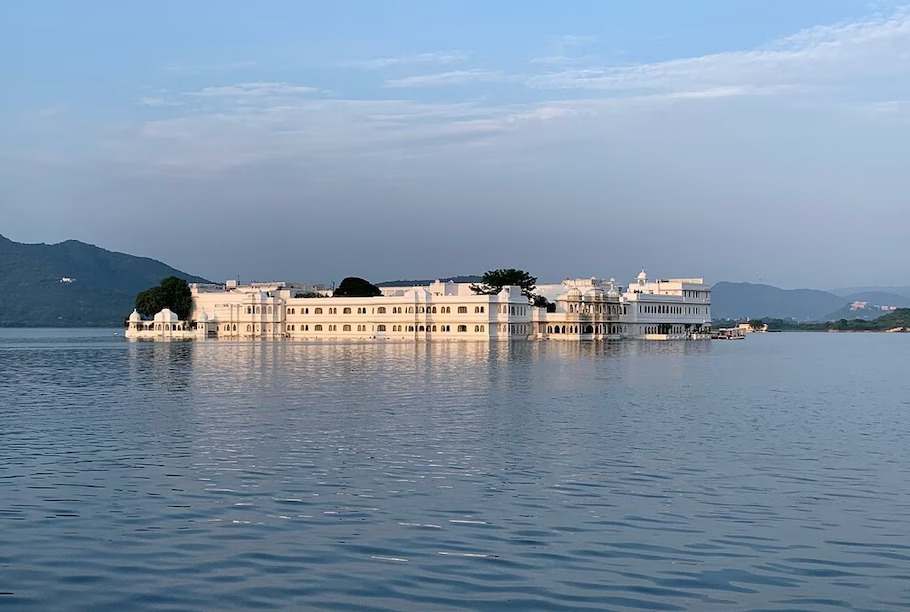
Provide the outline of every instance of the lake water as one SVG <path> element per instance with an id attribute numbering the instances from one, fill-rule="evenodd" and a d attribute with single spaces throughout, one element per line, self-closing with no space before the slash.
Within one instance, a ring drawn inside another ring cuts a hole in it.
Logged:
<path id="1" fill-rule="evenodd" d="M 910 336 L 883 334 L 764 334 L 736 342 L 317 345 L 279 342 L 128 343 L 109 330 L 0 330 L 0 609 L 141 609 L 315 608 L 361 610 L 511 609 L 776 610 L 907 609 L 910 604 Z"/>

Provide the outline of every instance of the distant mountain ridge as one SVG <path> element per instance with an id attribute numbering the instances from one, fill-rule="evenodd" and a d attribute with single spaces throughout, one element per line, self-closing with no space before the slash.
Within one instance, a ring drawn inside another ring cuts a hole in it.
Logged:
<path id="1" fill-rule="evenodd" d="M 861 287 L 851 287 L 827 290 L 831 293 L 846 297 L 854 297 L 858 294 L 866 294 L 873 293 L 893 295 L 898 295 L 906 298 L 910 298 L 910 286 L 865 286 Z"/>
<path id="2" fill-rule="evenodd" d="M 436 279 L 398 280 L 386 281 L 375 284 L 379 287 L 407 287 L 427 285 L 436 281 L 462 283 L 478 283 L 482 281 L 482 276 L 478 275 L 464 275 L 460 276 L 455 276 Z"/>
<path id="3" fill-rule="evenodd" d="M 844 318 L 874 319 L 886 313 L 880 306 L 900 307 L 910 307 L 910 297 L 893 292 L 867 290 L 841 295 L 817 289 L 783 289 L 769 285 L 740 282 L 730 282 L 722 281 L 712 286 L 712 316 L 716 319 L 776 318 L 781 319 L 794 319 L 798 321 L 826 321 Z M 863 307 L 852 308 L 856 302 L 866 303 Z"/>
<path id="4" fill-rule="evenodd" d="M 204 278 L 188 274 L 154 259 L 115 252 L 75 240 L 69 240 L 55 244 L 29 244 L 14 242 L 0 234 L 0 327 L 25 326 L 74 327 L 119 326 L 132 309 L 135 296 L 138 292 L 158 283 L 164 278 L 173 275 L 191 282 L 207 282 Z"/>
<path id="5" fill-rule="evenodd" d="M 769 285 L 743 282 L 731 282 L 721 281 L 712 286 L 712 318 L 719 319 L 775 318 L 803 321 L 821 320 L 825 315 L 841 308 L 847 303 L 846 298 L 825 291 L 814 289 L 783 289 Z"/>

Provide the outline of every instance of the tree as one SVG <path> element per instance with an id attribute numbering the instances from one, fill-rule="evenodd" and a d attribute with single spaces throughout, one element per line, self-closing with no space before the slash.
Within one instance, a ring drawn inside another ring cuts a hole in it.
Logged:
<path id="1" fill-rule="evenodd" d="M 511 269 L 497 269 L 486 272 L 483 276 L 480 284 L 472 284 L 470 287 L 473 292 L 477 294 L 493 295 L 498 294 L 505 286 L 517 286 L 521 288 L 523 294 L 530 300 L 534 300 L 536 297 L 533 292 L 536 287 L 537 278 L 532 276 L 527 272 L 522 270 L 509 268 Z"/>
<path id="2" fill-rule="evenodd" d="M 135 302 L 135 309 L 142 315 L 148 317 L 152 316 L 166 307 L 160 288 L 156 286 L 140 292 L 136 297 Z"/>
<path id="3" fill-rule="evenodd" d="M 755 320 L 750 320 L 749 323 L 751 329 L 761 329 L 764 325 L 764 324 L 763 320 L 759 319 Z"/>
<path id="4" fill-rule="evenodd" d="M 555 309 L 555 304 L 553 304 L 544 296 L 535 294 L 531 299 L 532 304 L 536 307 L 549 309 L 552 304 Z"/>
<path id="5" fill-rule="evenodd" d="M 192 309 L 192 294 L 186 280 L 172 276 L 163 279 L 159 285 L 140 292 L 136 298 L 135 307 L 140 314 L 147 317 L 153 316 L 163 309 L 167 308 L 174 312 L 180 320 L 188 320 Z"/>
<path id="6" fill-rule="evenodd" d="M 377 287 L 365 279 L 357 277 L 345 277 L 333 292 L 333 297 L 373 297 L 382 295 L 382 291 Z"/>

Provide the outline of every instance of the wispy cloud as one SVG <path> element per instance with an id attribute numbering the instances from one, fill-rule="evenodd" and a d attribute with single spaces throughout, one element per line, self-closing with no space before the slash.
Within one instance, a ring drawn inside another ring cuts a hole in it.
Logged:
<path id="1" fill-rule="evenodd" d="M 460 70 L 438 73 L 412 76 L 386 80 L 383 86 L 391 88 L 417 88 L 440 87 L 458 85 L 474 82 L 490 82 L 507 80 L 506 75 L 500 71 L 496 71 L 480 69 L 471 69 L 469 70 Z"/>
<path id="2" fill-rule="evenodd" d="M 229 97 L 233 98 L 244 97 L 262 97 L 311 95 L 320 92 L 320 88 L 292 84 L 284 82 L 250 82 L 219 86 L 212 86 L 188 93 L 185 95 L 200 97 Z"/>
<path id="3" fill-rule="evenodd" d="M 385 57 L 349 62 L 346 65 L 375 70 L 403 66 L 426 65 L 447 65 L 465 62 L 469 57 L 468 53 L 457 51 L 440 51 L 393 57 Z"/>
<path id="4" fill-rule="evenodd" d="M 885 17 L 807 30 L 762 48 L 629 66 L 599 66 L 546 71 L 533 77 L 480 68 L 449 70 L 386 79 L 372 99 L 346 99 L 305 84 L 266 81 L 219 84 L 180 93 L 154 91 L 143 103 L 150 106 L 180 106 L 163 118 L 144 122 L 119 144 L 124 156 L 134 155 L 143 167 L 165 167 L 180 171 L 207 170 L 216 172 L 248 163 L 276 160 L 313 163 L 376 155 L 384 159 L 419 155 L 427 150 L 505 142 L 513 135 L 536 134 L 542 121 L 549 126 L 547 133 L 557 140 L 573 129 L 586 135 L 601 128 L 609 131 L 659 104 L 685 105 L 690 116 L 700 117 L 700 105 L 710 105 L 713 113 L 719 106 L 711 101 L 762 96 L 761 108 L 780 110 L 777 101 L 802 96 L 811 90 L 827 93 L 810 99 L 819 105 L 845 99 L 869 106 L 864 112 L 904 116 L 910 87 L 910 14 L 902 12 Z M 522 104 L 498 101 L 494 95 L 472 97 L 483 103 L 419 102 L 423 89 L 487 83 L 509 83 L 531 89 L 521 92 L 529 101 Z M 751 111 L 724 104 L 729 123 L 748 122 Z M 890 90 L 865 86 L 870 80 L 894 84 Z M 406 66 L 402 58 L 383 58 L 384 66 Z M 440 60 L 439 54 L 427 54 L 422 61 Z"/>
<path id="5" fill-rule="evenodd" d="M 526 82 L 530 87 L 542 89 L 583 89 L 617 93 L 666 93 L 692 91 L 708 91 L 726 88 L 741 88 L 744 93 L 752 93 L 830 85 L 847 79 L 892 78 L 910 77 L 910 11 L 900 11 L 887 17 L 858 22 L 812 28 L 774 42 L 766 47 L 753 50 L 720 53 L 653 63 L 611 67 L 588 67 L 555 71 L 532 77 Z"/>

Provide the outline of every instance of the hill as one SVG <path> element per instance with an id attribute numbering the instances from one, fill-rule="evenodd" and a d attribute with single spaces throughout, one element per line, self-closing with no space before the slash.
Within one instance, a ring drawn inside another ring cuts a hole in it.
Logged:
<path id="1" fill-rule="evenodd" d="M 477 283 L 482 281 L 482 276 L 476 275 L 464 275 L 435 279 L 402 280 L 386 281 L 375 284 L 379 287 L 407 287 L 427 285 L 438 280 L 445 282 L 451 281 L 457 283 Z"/>
<path id="2" fill-rule="evenodd" d="M 882 293 L 892 295 L 899 295 L 910 299 L 910 286 L 891 286 L 887 287 L 877 286 L 866 286 L 864 287 L 849 287 L 829 290 L 829 292 L 846 297 L 851 297 L 856 294 L 869 293 Z"/>
<path id="3" fill-rule="evenodd" d="M 119 326 L 132 309 L 136 294 L 172 275 L 194 282 L 207 282 L 203 278 L 187 274 L 156 260 L 110 251 L 72 239 L 58 244 L 22 244 L 0 236 L 0 327 L 73 326 Z"/>
<path id="4" fill-rule="evenodd" d="M 835 321 L 819 322 L 808 322 L 800 323 L 792 320 L 776 319 L 766 319 L 761 322 L 767 323 L 769 331 L 865 331 L 910 330 L 910 308 L 901 308 L 872 320 L 861 319 L 857 318 L 851 319 L 843 318 Z"/>
<path id="5" fill-rule="evenodd" d="M 740 282 L 719 282 L 712 286 L 712 316 L 716 319 L 755 319 L 760 318 L 793 319 L 800 321 L 827 320 L 827 315 L 845 306 L 849 302 L 846 298 L 829 292 L 813 289 L 783 289 L 769 285 Z"/>

